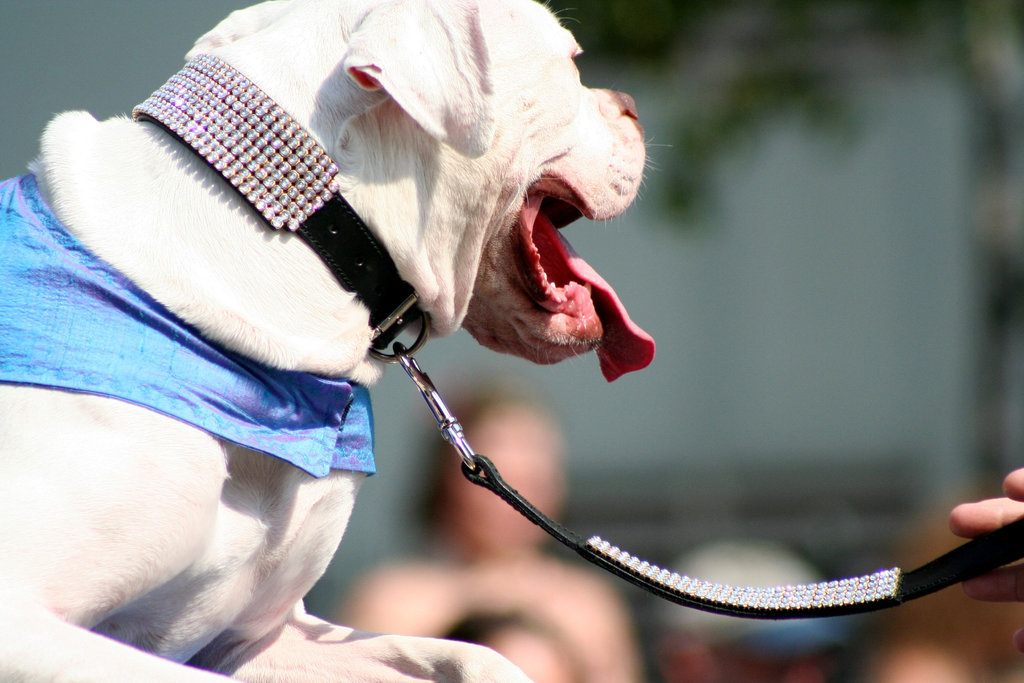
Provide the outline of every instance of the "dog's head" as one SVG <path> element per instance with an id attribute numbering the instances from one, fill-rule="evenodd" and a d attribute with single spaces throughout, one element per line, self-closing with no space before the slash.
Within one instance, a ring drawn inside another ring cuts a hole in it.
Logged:
<path id="1" fill-rule="evenodd" d="M 596 349 L 607 379 L 647 366 L 654 355 L 654 341 L 632 323 L 611 287 L 577 255 L 558 230 L 580 217 L 602 221 L 619 215 L 636 196 L 644 164 L 642 132 L 632 99 L 624 94 L 582 87 L 574 61 L 581 48 L 548 10 L 531 0 L 277 0 L 236 12 L 198 42 L 192 53 L 215 53 L 245 73 L 318 137 L 341 166 L 346 198 L 375 231 L 443 335 L 463 325 L 482 345 L 547 364 Z"/>

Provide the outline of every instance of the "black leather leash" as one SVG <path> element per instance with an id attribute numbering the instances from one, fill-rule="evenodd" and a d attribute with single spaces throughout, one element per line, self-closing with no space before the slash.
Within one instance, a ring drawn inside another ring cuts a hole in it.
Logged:
<path id="1" fill-rule="evenodd" d="M 678 574 L 641 560 L 596 536 L 584 539 L 550 519 L 506 483 L 492 462 L 484 456 L 477 454 L 474 467 L 464 464 L 463 473 L 472 482 L 493 491 L 524 516 L 585 559 L 621 578 L 660 597 L 685 606 L 716 613 L 749 618 L 784 619 L 837 616 L 881 610 L 927 595 L 1020 559 L 1024 553 L 1024 520 L 1020 520 L 986 535 L 968 542 L 923 566 L 908 572 L 895 568 L 863 576 L 797 586 L 753 587 L 729 586 Z"/>
<path id="2" fill-rule="evenodd" d="M 867 575 L 802 585 L 756 587 L 727 585 L 679 574 L 642 560 L 597 536 L 582 537 L 551 519 L 506 483 L 492 461 L 474 451 L 465 438 L 462 427 L 446 405 L 429 378 L 399 342 L 394 344 L 395 357 L 419 389 L 433 415 L 444 438 L 454 446 L 462 458 L 462 471 L 468 480 L 493 492 L 526 518 L 561 543 L 591 563 L 659 597 L 684 606 L 719 614 L 758 619 L 788 619 L 825 617 L 869 612 L 897 606 L 1015 561 L 1024 557 L 1024 519 L 966 543 L 911 572 L 894 567 Z"/>

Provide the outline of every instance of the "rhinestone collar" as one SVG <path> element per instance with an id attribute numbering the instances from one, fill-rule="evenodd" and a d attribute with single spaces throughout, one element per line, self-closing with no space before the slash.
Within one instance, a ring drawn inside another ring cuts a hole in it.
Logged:
<path id="1" fill-rule="evenodd" d="M 341 194 L 337 165 L 315 139 L 283 109 L 241 73 L 215 56 L 199 55 L 133 111 L 134 120 L 157 122 L 220 173 L 273 229 L 287 229 L 296 233 L 318 254 L 346 290 L 354 292 L 369 309 L 374 349 L 384 349 L 408 323 L 422 318 L 412 286 L 402 280 L 390 256 Z"/>

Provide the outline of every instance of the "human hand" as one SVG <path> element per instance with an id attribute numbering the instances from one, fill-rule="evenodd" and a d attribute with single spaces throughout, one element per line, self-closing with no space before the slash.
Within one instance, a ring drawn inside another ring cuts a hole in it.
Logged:
<path id="1" fill-rule="evenodd" d="M 1012 472 L 1004 479 L 1003 486 L 1005 497 L 958 505 L 951 512 L 949 521 L 952 532 L 966 538 L 973 538 L 995 530 L 1024 517 L 1024 468 Z M 1016 565 L 998 569 L 962 583 L 965 594 L 974 599 L 988 601 L 1024 601 L 1024 565 Z M 1014 635 L 1014 643 L 1019 651 L 1024 652 L 1024 627 Z"/>

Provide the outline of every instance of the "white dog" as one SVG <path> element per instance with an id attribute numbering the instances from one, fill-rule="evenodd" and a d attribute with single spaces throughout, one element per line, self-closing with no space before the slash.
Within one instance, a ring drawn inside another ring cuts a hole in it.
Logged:
<path id="1" fill-rule="evenodd" d="M 287 230 L 273 231 L 213 168 L 158 125 L 121 118 L 98 122 L 84 112 L 58 116 L 47 129 L 32 175 L 0 185 L 0 519 L 0 680 L 200 681 L 225 673 L 242 679 L 302 681 L 525 680 L 515 667 L 485 648 L 438 640 L 364 634 L 306 616 L 301 601 L 336 551 L 367 467 L 355 464 L 314 474 L 272 455 L 299 442 L 290 414 L 269 416 L 284 427 L 234 439 L 203 422 L 209 405 L 226 421 L 246 420 L 249 407 L 201 387 L 174 399 L 196 414 L 168 416 L 146 397 L 174 392 L 191 370 L 188 343 L 261 386 L 255 401 L 267 413 L 287 407 L 307 381 L 338 389 L 327 409 L 328 458 L 345 438 L 355 460 L 366 457 L 365 433 L 344 431 L 369 422 L 362 387 L 378 379 L 383 366 L 366 353 L 371 342 L 367 308 L 338 283 L 310 247 Z M 595 349 L 607 378 L 647 365 L 654 343 L 628 319 L 611 288 L 577 256 L 555 230 L 576 218 L 606 219 L 621 213 L 636 195 L 644 161 L 642 134 L 629 96 L 581 87 L 573 61 L 579 46 L 546 9 L 530 0 L 293 0 L 268 2 L 234 13 L 199 41 L 189 55 L 213 55 L 252 80 L 309 132 L 337 163 L 342 194 L 375 231 L 441 336 L 463 325 L 486 346 L 546 364 Z M 128 333 L 106 316 L 123 308 L 135 332 Z M 41 228 L 38 244 L 25 236 L 28 224 Z M 153 355 L 169 371 L 150 377 Z M 39 292 L 17 289 L 28 282 L 42 286 Z"/>

